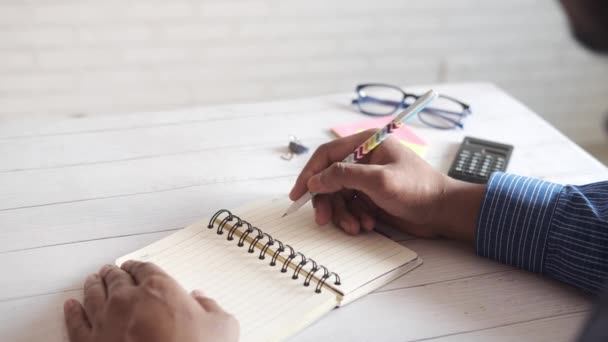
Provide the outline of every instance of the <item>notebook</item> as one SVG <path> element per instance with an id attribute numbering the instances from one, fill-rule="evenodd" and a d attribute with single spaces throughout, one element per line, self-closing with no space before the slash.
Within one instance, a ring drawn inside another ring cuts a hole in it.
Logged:
<path id="1" fill-rule="evenodd" d="M 332 127 L 332 131 L 339 137 L 343 137 L 355 134 L 368 129 L 375 129 L 383 127 L 395 117 L 390 116 L 378 118 L 369 119 L 348 124 L 340 125 Z M 401 126 L 399 130 L 394 131 L 393 135 L 405 146 L 412 150 L 421 157 L 424 157 L 428 148 L 428 144 L 421 138 L 412 131 L 412 130 L 405 126 Z"/>
<path id="2" fill-rule="evenodd" d="M 319 226 L 314 223 L 314 213 L 310 205 L 286 217 L 280 217 L 291 202 L 285 199 L 274 199 L 253 203 L 230 211 L 222 209 L 210 217 L 137 251 L 117 259 L 117 265 L 129 259 L 155 262 L 189 291 L 199 289 L 215 300 L 227 311 L 233 314 L 241 324 L 241 341 L 278 341 L 289 337 L 337 307 L 345 305 L 400 276 L 423 262 L 416 253 L 376 232 L 350 236 L 332 225 Z"/>

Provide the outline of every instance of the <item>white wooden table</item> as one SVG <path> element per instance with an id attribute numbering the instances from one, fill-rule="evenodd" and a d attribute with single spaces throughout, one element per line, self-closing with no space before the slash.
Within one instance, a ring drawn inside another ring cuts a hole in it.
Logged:
<path id="1" fill-rule="evenodd" d="M 280 158 L 291 133 L 313 147 L 331 139 L 330 126 L 367 118 L 349 107 L 350 94 L 271 103 L 198 108 L 166 112 L 54 117 L 1 117 L 0 125 L 0 341 L 65 341 L 61 303 L 70 296 L 80 297 L 83 277 L 116 258 L 158 239 L 220 208 L 230 208 L 260 197 L 286 194 L 308 156 L 287 162 Z M 344 308 L 336 310 L 295 337 L 294 341 L 322 340 L 371 341 L 454 340 L 571 340 L 590 309 L 588 297 L 576 290 L 548 279 L 474 256 L 471 248 L 450 242 L 400 238 L 403 244 L 418 252 L 425 261 L 424 265 L 372 294 Z M 439 131 L 411 123 L 416 131 L 432 145 L 425 159 L 445 173 L 462 139 L 466 134 L 516 145 L 508 171 L 560 182 L 582 183 L 608 178 L 606 168 L 521 104 L 490 84 L 437 85 L 438 90 L 473 104 L 474 114 L 467 119 L 464 131 Z M 419 92 L 428 87 L 409 88 Z"/>

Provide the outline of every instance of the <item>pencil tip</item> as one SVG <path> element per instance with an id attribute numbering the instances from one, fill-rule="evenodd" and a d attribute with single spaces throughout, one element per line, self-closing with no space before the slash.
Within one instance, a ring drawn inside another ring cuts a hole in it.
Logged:
<path id="1" fill-rule="evenodd" d="M 282 218 L 288 215 L 286 214 L 288 213 L 285 213 L 280 217 Z"/>

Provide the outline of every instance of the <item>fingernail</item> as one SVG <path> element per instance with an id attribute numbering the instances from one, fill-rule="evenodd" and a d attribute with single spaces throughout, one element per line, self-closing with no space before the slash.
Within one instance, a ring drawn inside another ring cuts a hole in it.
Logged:
<path id="1" fill-rule="evenodd" d="M 341 228 L 345 230 L 346 231 L 348 231 L 350 228 L 350 224 L 345 220 L 341 220 L 340 223 Z"/>
<path id="2" fill-rule="evenodd" d="M 76 301 L 72 299 L 68 299 L 64 304 L 64 310 L 66 311 L 70 311 L 74 309 L 75 307 Z"/>
<path id="3" fill-rule="evenodd" d="M 192 295 L 196 297 L 204 297 L 204 293 L 200 290 L 197 289 L 192 291 Z"/>
<path id="4" fill-rule="evenodd" d="M 108 264 L 104 265 L 99 271 L 99 274 L 103 276 L 104 274 L 110 270 L 112 266 Z"/>
<path id="5" fill-rule="evenodd" d="M 99 276 L 97 273 L 93 273 L 93 274 L 88 275 L 86 279 L 85 278 L 85 282 L 97 280 Z"/>

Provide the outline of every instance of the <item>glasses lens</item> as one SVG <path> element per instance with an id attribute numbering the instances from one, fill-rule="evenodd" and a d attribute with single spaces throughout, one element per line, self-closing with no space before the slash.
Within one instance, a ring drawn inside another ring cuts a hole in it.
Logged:
<path id="1" fill-rule="evenodd" d="M 362 112 L 373 115 L 389 115 L 396 111 L 403 102 L 403 93 L 399 90 L 394 88 L 383 86 L 367 86 L 360 89 L 358 93 L 359 98 L 358 101 L 359 108 Z"/>
<path id="2" fill-rule="evenodd" d="M 438 128 L 449 129 L 459 126 L 463 118 L 466 114 L 462 105 L 459 103 L 449 99 L 440 96 L 429 104 L 427 108 L 422 111 L 418 114 L 420 120 L 427 125 Z"/>

